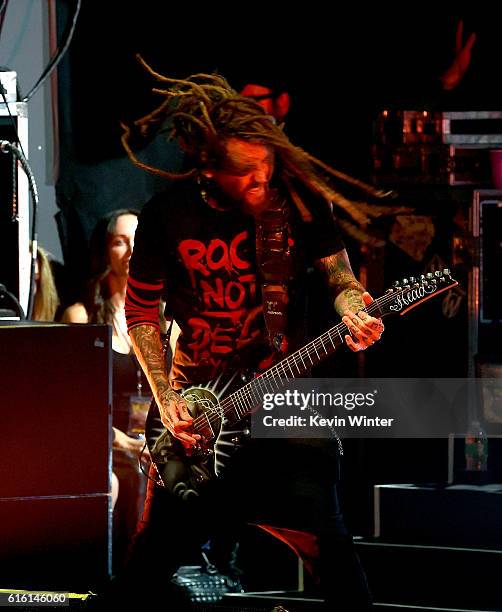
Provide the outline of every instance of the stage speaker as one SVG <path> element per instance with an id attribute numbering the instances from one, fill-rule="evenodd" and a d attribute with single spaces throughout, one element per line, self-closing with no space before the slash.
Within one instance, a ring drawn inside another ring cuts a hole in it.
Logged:
<path id="1" fill-rule="evenodd" d="M 1 405 L 0 414 L 2 482 L 0 497 L 0 556 L 2 587 L 39 588 L 62 590 L 91 589 L 109 577 L 111 569 L 111 503 L 110 488 L 111 466 L 111 343 L 109 326 L 102 325 L 4 324 L 0 328 L 0 383 Z"/>
<path id="2" fill-rule="evenodd" d="M 475 362 L 480 356 L 482 361 L 487 357 L 494 362 L 502 359 L 502 288 L 500 282 L 500 271 L 502 264 L 502 190 L 478 190 L 474 192 L 471 219 L 472 233 L 475 246 L 475 261 L 470 275 L 469 310 L 470 329 L 469 338 L 469 353 L 471 374 L 475 375 Z"/>

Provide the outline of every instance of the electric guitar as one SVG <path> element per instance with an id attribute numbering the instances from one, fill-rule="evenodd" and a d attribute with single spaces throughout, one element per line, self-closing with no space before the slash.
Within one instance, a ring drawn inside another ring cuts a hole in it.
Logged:
<path id="1" fill-rule="evenodd" d="M 159 477 L 159 482 L 173 493 L 186 499 L 199 494 L 200 487 L 218 475 L 218 466 L 215 457 L 215 447 L 223 431 L 245 421 L 246 417 L 259 409 L 264 392 L 275 391 L 289 380 L 303 376 L 312 368 L 328 357 L 344 344 L 344 336 L 350 332 L 344 323 L 340 322 L 298 350 L 283 359 L 227 396 L 219 399 L 209 387 L 192 387 L 181 393 L 193 418 L 193 433 L 201 435 L 199 443 L 187 453 L 180 441 L 176 438 L 162 425 L 157 407 L 154 400 L 146 422 L 146 435 L 152 460 Z M 412 277 L 398 281 L 380 297 L 364 308 L 365 312 L 377 319 L 393 314 L 402 316 L 421 303 L 454 287 L 459 283 L 452 278 L 449 269 L 423 275 L 417 279 Z M 238 448 L 240 440 L 236 440 L 234 444 Z"/>

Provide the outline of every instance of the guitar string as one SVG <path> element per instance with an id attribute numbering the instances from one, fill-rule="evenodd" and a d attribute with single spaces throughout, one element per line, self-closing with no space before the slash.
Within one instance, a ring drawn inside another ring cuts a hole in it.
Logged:
<path id="1" fill-rule="evenodd" d="M 255 406 L 259 399 L 255 394 L 255 390 L 261 393 L 269 391 L 267 384 L 268 382 L 273 390 L 273 383 L 279 389 L 278 378 L 282 381 L 285 379 L 296 378 L 307 371 L 308 368 L 302 358 L 302 354 L 309 357 L 312 367 L 316 363 L 311 359 L 315 353 L 310 349 L 321 345 L 317 339 L 297 351 L 273 366 L 268 370 L 239 389 L 223 400 L 220 405 L 224 413 L 228 414 L 229 411 L 234 410 L 240 419 L 251 411 Z M 326 357 L 340 346 L 343 342 L 336 342 L 338 343 L 328 350 L 324 349 Z M 214 423 L 219 417 L 211 412 L 208 418 Z M 290 377 L 286 376 L 286 364 L 289 362 Z M 348 328 L 344 325 L 336 328 L 341 327 L 344 334 L 348 332 Z M 330 339 L 333 334 L 326 332 L 322 336 Z M 290 365 L 293 365 L 299 371 L 295 374 Z M 281 376 L 281 369 L 284 374 Z"/>
<path id="2" fill-rule="evenodd" d="M 294 360 L 296 366 L 298 370 L 298 375 L 302 373 L 297 363 L 296 353 L 300 354 L 301 350 L 294 353 L 273 366 L 262 375 L 251 381 L 219 403 L 219 414 L 216 414 L 216 410 L 211 410 L 209 414 L 206 412 L 195 419 L 192 427 L 196 430 L 202 421 L 203 426 L 209 421 L 210 428 L 212 422 L 215 423 L 221 419 L 221 413 L 226 414 L 231 410 L 234 410 L 239 419 L 252 410 L 258 399 L 255 394 L 253 388 L 259 387 L 263 391 L 262 384 L 266 387 L 266 382 L 274 382 L 277 386 L 277 379 L 276 374 L 280 374 L 281 364 L 285 374 L 285 362 Z M 307 369 L 302 359 L 304 367 L 304 372 Z M 305 351 L 309 345 L 301 349 Z M 324 335 L 329 335 L 326 331 Z M 291 370 L 292 375 L 295 373 Z M 334 345 L 334 349 L 338 348 Z"/>
<path id="3" fill-rule="evenodd" d="M 259 387 L 263 393 L 262 382 L 267 391 L 266 382 L 275 382 L 278 388 L 276 374 L 280 374 L 279 368 L 281 367 L 285 373 L 285 362 L 293 362 L 299 373 L 295 375 L 289 366 L 293 379 L 302 374 L 296 358 L 300 357 L 304 367 L 304 372 L 308 369 L 303 361 L 302 353 L 308 356 L 313 366 L 311 347 L 317 352 L 315 345 L 321 342 L 327 357 L 328 353 L 322 342 L 323 336 L 330 340 L 334 346 L 329 352 L 333 352 L 343 343 L 341 332 L 345 334 L 348 330 L 344 323 L 339 323 L 316 339 L 273 366 L 262 375 L 251 381 L 225 399 L 219 404 L 220 412 L 228 413 L 230 410 L 234 410 L 239 420 L 254 409 L 258 399 L 254 393 L 253 387 Z M 380 306 L 384 306 L 388 302 L 394 301 L 397 295 L 402 294 L 406 289 L 397 294 L 393 292 L 382 296 L 363 309 L 367 313 L 371 314 L 378 309 L 383 316 Z M 207 413 L 195 419 L 193 426 L 197 428 L 201 421 L 208 421 L 217 422 L 222 417 L 211 412 L 208 417 Z M 340 342 L 336 347 L 333 342 L 333 337 L 336 330 L 340 337 Z M 245 405 L 251 399 L 251 405 Z M 435 295 L 440 292 L 436 291 L 431 296 Z M 445 290 L 451 286 L 440 289 Z"/>
<path id="4" fill-rule="evenodd" d="M 345 335 L 349 330 L 345 323 L 338 323 L 315 339 L 285 358 L 220 402 L 218 412 L 211 410 L 209 414 L 205 413 L 195 418 L 191 428 L 196 429 L 205 422 L 216 423 L 221 420 L 221 412 L 225 414 L 231 410 L 235 410 L 239 420 L 252 411 L 258 399 L 254 394 L 252 387 L 259 387 L 267 382 L 276 382 L 277 378 L 272 372 L 276 370 L 278 375 L 280 366 L 285 371 L 285 362 L 293 362 L 299 372 L 296 376 L 291 369 L 292 378 L 296 378 L 302 374 L 297 361 L 298 356 L 304 365 L 303 372 L 308 371 L 302 359 L 302 352 L 308 357 L 313 365 L 310 348 L 311 346 L 317 354 L 317 348 L 323 348 L 326 357 L 333 352 L 343 344 L 342 333 Z M 380 306 L 385 306 L 410 289 L 404 289 L 397 292 L 388 292 L 361 310 L 366 313 L 371 315 L 377 311 L 384 317 Z M 235 406 L 232 398 L 239 399 L 244 405 L 244 412 L 240 415 L 239 405 Z M 322 341 L 323 338 L 330 341 L 334 346 L 328 353 Z M 453 287 L 453 285 L 442 288 L 440 292 L 436 289 L 430 296 L 436 295 L 445 290 Z M 335 347 L 333 340 L 336 331 L 341 339 Z M 251 401 L 252 406 L 246 406 L 246 400 Z M 422 300 L 415 302 L 415 306 L 419 304 Z M 286 380 L 290 379 L 286 375 Z"/>

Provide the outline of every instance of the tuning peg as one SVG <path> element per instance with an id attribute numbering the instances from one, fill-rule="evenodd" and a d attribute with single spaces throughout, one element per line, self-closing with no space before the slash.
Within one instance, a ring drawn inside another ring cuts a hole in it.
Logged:
<path id="1" fill-rule="evenodd" d="M 416 278 L 412 276 L 409 279 L 410 284 L 413 285 L 416 283 Z"/>
<path id="2" fill-rule="evenodd" d="M 437 271 L 436 270 L 435 275 L 437 278 L 441 278 L 443 275 L 442 271 Z"/>
<path id="3" fill-rule="evenodd" d="M 400 281 L 396 280 L 393 284 L 393 287 L 396 288 L 400 288 Z"/>
<path id="4" fill-rule="evenodd" d="M 446 268 L 443 271 L 444 276 L 450 277 L 451 273 L 450 269 Z"/>
<path id="5" fill-rule="evenodd" d="M 392 288 L 388 288 L 385 293 L 387 294 L 394 293 L 394 289 Z"/>
<path id="6" fill-rule="evenodd" d="M 426 274 L 426 279 L 429 280 L 433 278 L 433 274 L 429 272 L 429 273 Z"/>
<path id="7" fill-rule="evenodd" d="M 402 280 L 402 284 L 405 286 L 408 285 L 408 280 L 407 278 L 403 278 Z"/>

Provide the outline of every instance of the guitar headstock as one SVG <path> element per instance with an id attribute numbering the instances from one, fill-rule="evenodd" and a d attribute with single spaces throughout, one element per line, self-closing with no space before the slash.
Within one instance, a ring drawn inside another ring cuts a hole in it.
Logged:
<path id="1" fill-rule="evenodd" d="M 436 271 L 432 273 L 428 273 L 417 278 L 414 277 L 404 278 L 400 281 L 396 281 L 377 302 L 382 316 L 390 314 L 397 314 L 402 315 L 425 301 L 458 285 L 458 282 L 452 277 L 449 269 L 446 268 L 441 271 Z"/>

